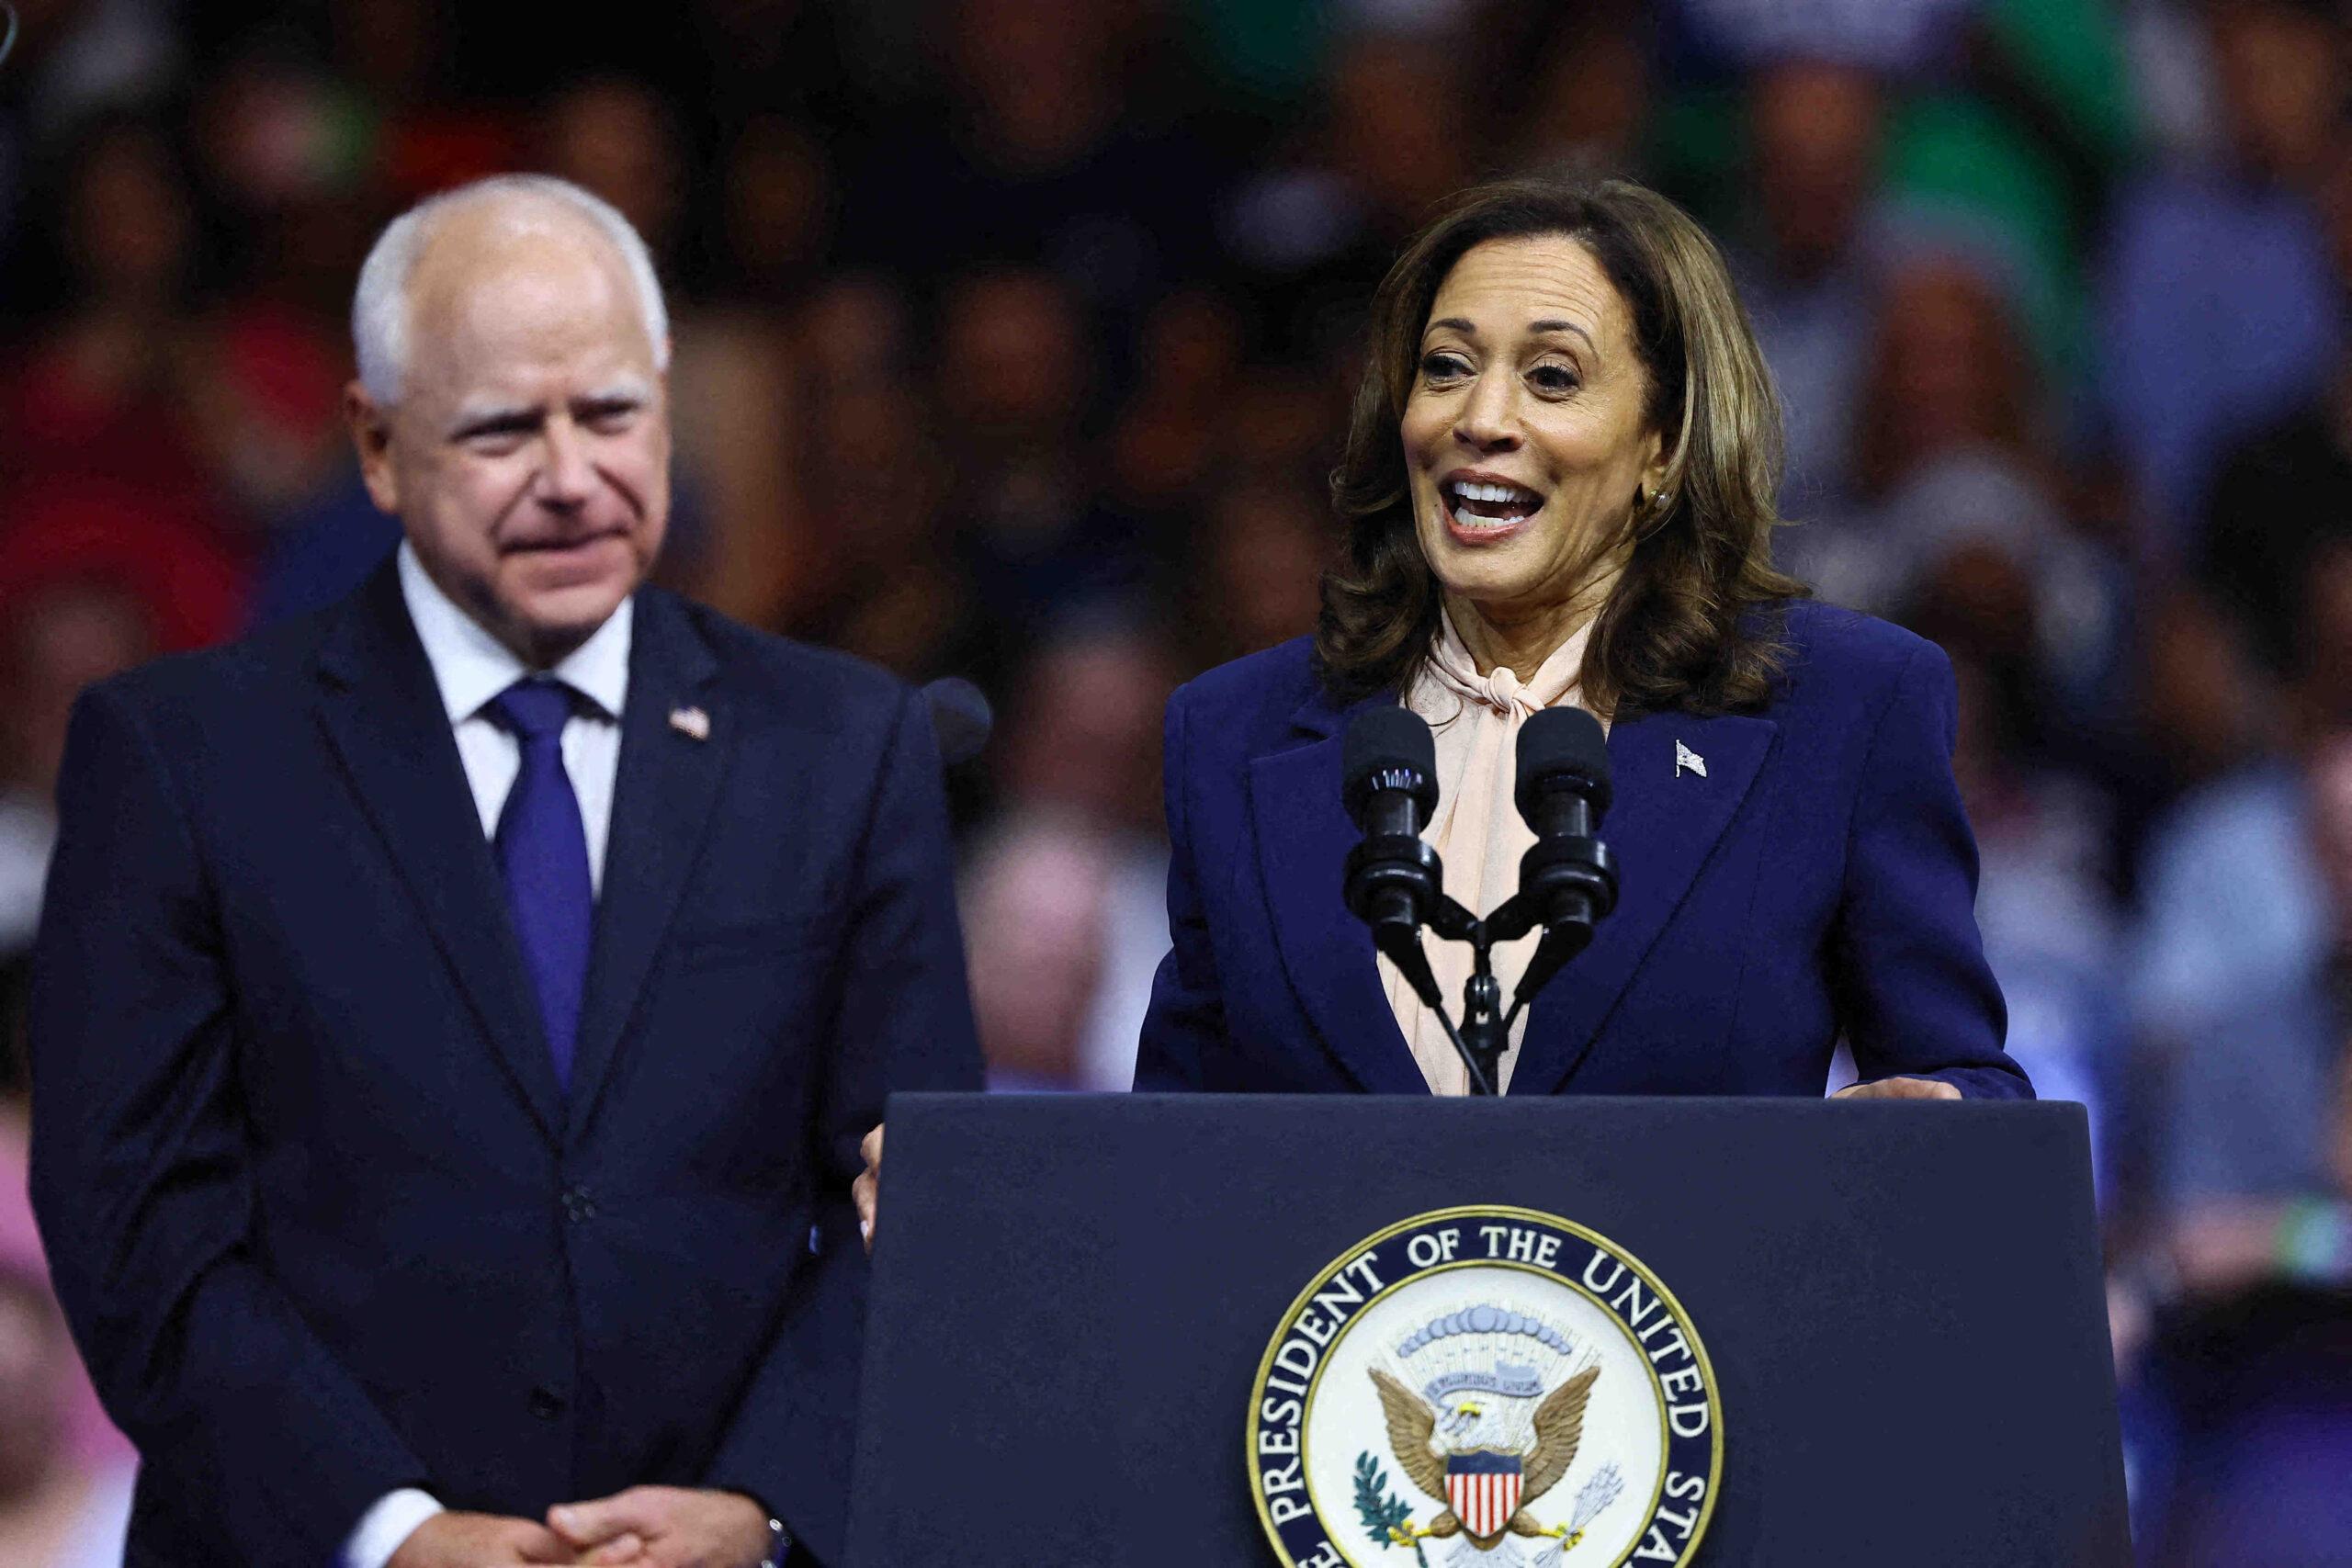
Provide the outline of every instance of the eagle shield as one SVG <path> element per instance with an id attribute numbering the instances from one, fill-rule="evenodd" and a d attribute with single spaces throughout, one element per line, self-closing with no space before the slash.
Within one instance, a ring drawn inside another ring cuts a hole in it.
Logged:
<path id="1" fill-rule="evenodd" d="M 1445 1495 L 1447 1503 L 1472 1539 L 1484 1541 L 1499 1535 L 1519 1509 L 1523 1483 L 1523 1455 L 1487 1450 L 1451 1453 L 1446 1458 Z"/>

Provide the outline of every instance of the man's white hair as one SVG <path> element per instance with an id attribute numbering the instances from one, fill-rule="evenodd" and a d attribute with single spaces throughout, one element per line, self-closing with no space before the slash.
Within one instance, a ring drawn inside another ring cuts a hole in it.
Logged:
<path id="1" fill-rule="evenodd" d="M 352 310 L 352 327 L 359 378 L 370 398 L 385 408 L 399 402 L 409 365 L 412 306 L 407 288 L 416 265 L 441 222 L 457 212 L 486 204 L 516 208 L 520 222 L 530 208 L 559 208 L 586 220 L 616 249 L 633 281 L 657 369 L 667 369 L 670 350 L 666 307 L 651 257 L 639 232 L 615 207 L 571 182 L 545 175 L 501 175 L 482 178 L 430 197 L 393 220 L 377 239 L 360 270 Z"/>

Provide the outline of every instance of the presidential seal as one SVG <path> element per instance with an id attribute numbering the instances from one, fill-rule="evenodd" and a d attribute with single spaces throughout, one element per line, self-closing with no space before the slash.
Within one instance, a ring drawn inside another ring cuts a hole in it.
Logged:
<path id="1" fill-rule="evenodd" d="M 1285 1568 L 1619 1568 L 1623 1563 L 1690 1563 L 1713 1513 L 1721 1463 L 1722 1428 L 1714 1377 L 1698 1336 L 1675 1297 L 1638 1261 L 1593 1232 L 1558 1216 L 1518 1208 L 1475 1207 L 1428 1213 L 1377 1234 L 1336 1261 L 1293 1302 L 1272 1341 L 1253 1387 L 1247 1435 L 1250 1478 L 1260 1517 Z"/>

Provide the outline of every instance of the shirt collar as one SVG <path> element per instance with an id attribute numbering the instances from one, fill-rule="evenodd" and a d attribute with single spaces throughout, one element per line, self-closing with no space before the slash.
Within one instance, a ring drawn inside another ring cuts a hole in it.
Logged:
<path id="1" fill-rule="evenodd" d="M 449 597 L 423 568 L 412 546 L 404 539 L 398 550 L 397 569 L 407 609 L 432 669 L 447 713 L 453 725 L 468 719 L 509 685 L 535 672 Z M 624 602 L 588 639 L 548 671 L 594 703 L 608 719 L 618 720 L 626 698 L 633 626 L 634 595 Z"/>

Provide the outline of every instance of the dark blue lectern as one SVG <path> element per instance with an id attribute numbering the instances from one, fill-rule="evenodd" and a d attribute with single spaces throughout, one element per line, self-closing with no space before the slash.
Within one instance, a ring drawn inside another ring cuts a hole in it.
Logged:
<path id="1" fill-rule="evenodd" d="M 2129 1557 L 2121 1460 L 2082 1109 L 2072 1105 L 1690 1100 L 913 1096 L 894 1099 L 867 1344 L 849 1568 L 955 1562 L 960 1568 L 1272 1568 L 1244 1443 L 1253 1389 L 1274 1333 L 1304 1288 L 1361 1241 L 1417 1214 L 1470 1204 L 1542 1210 L 1606 1236 L 1665 1280 L 1702 1338 L 1720 1395 L 1724 1435 L 1713 1508 L 1694 1560 L 1701 1568 L 1898 1564 L 1905 1568 L 2126 1568 Z M 1413 1568 L 1412 1549 L 1369 1558 Z"/>

